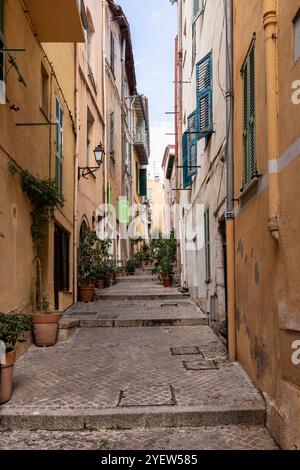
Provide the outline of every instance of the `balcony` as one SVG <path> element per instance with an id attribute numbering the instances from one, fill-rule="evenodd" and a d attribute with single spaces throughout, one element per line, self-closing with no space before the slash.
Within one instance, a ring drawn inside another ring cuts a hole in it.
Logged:
<path id="1" fill-rule="evenodd" d="M 141 165 L 148 165 L 149 153 L 148 133 L 143 129 L 139 129 L 137 128 L 134 134 L 134 143 Z"/>
<path id="2" fill-rule="evenodd" d="M 85 37 L 81 17 L 81 9 L 84 8 L 84 4 L 79 0 L 24 0 L 27 10 L 34 28 L 41 42 L 67 43 L 72 42 L 85 42 Z"/>
<path id="3" fill-rule="evenodd" d="M 142 95 L 137 95 L 134 102 L 134 108 L 136 116 L 136 128 L 134 134 L 134 143 L 141 165 L 148 165 L 149 155 L 150 151 L 149 144 L 149 132 L 148 105 L 148 101 L 146 97 Z"/>

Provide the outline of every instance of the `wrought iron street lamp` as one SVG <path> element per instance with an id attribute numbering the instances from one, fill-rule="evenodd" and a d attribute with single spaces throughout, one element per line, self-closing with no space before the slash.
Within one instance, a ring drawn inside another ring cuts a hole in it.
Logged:
<path id="1" fill-rule="evenodd" d="M 86 179 L 88 175 L 93 174 L 100 168 L 104 161 L 105 155 L 105 151 L 103 145 L 100 143 L 94 150 L 94 155 L 97 165 L 96 167 L 92 167 L 86 166 L 88 167 L 79 167 L 78 170 L 78 181 L 82 177 Z"/>

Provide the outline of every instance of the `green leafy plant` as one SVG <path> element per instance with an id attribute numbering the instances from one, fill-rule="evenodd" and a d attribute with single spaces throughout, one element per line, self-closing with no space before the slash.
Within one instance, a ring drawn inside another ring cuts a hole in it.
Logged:
<path id="1" fill-rule="evenodd" d="M 126 273 L 127 275 L 134 274 L 135 272 L 136 267 L 136 263 L 134 259 L 129 259 L 126 264 L 126 269 L 125 267 Z"/>
<path id="2" fill-rule="evenodd" d="M 168 238 L 163 238 L 161 234 L 158 236 L 160 237 L 152 241 L 152 256 L 155 261 L 154 269 L 154 273 L 162 272 L 164 274 L 171 276 L 173 273 L 173 265 L 176 260 L 177 244 L 173 231 Z"/>
<path id="3" fill-rule="evenodd" d="M 0 313 L 0 340 L 4 342 L 6 347 L 6 353 L 14 350 L 16 346 L 18 340 L 21 334 L 28 331 L 31 331 L 33 326 L 32 323 L 32 316 L 28 314 L 8 314 Z"/>
<path id="4" fill-rule="evenodd" d="M 78 249 L 78 281 L 81 286 L 91 284 L 94 275 L 96 263 L 96 250 L 98 239 L 96 233 L 86 226 L 81 233 L 81 237 Z"/>
<path id="5" fill-rule="evenodd" d="M 50 218 L 53 217 L 54 211 L 56 208 L 64 204 L 64 198 L 57 187 L 55 180 L 47 178 L 42 179 L 35 177 L 26 170 L 18 169 L 14 165 L 10 165 L 9 170 L 12 175 L 18 174 L 23 191 L 27 196 L 31 203 L 32 207 L 31 215 L 32 221 L 31 231 L 33 240 L 37 247 L 38 248 L 41 242 L 46 236 Z"/>

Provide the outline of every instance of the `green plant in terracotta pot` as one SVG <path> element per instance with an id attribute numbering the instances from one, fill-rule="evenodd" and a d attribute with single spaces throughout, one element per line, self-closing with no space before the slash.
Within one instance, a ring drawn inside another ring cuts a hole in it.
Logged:
<path id="1" fill-rule="evenodd" d="M 96 280 L 96 282 L 97 288 L 102 289 L 104 289 L 106 286 L 108 275 L 107 269 L 105 265 L 97 265 L 95 268 L 94 273 Z"/>
<path id="2" fill-rule="evenodd" d="M 116 275 L 117 271 L 119 267 L 118 262 L 112 257 L 114 256 L 110 256 L 106 261 L 106 266 L 108 274 L 108 278 L 109 286 L 111 286 L 115 283 Z"/>
<path id="3" fill-rule="evenodd" d="M 22 333 L 32 330 L 32 316 L 27 314 L 6 314 L 0 313 L 0 405 L 10 400 L 12 393 L 13 371 L 16 358 L 16 348 L 17 342 Z"/>
<path id="4" fill-rule="evenodd" d="M 126 273 L 127 275 L 131 276 L 135 274 L 136 264 L 135 260 L 133 259 L 129 259 L 126 264 L 126 269 L 125 267 Z"/>
<path id="5" fill-rule="evenodd" d="M 85 227 L 81 232 L 81 236 L 78 249 L 78 276 L 79 288 L 80 300 L 83 302 L 92 302 L 94 297 L 95 281 L 94 273 L 95 271 L 95 262 L 96 252 L 98 240 L 96 233 L 87 227 Z"/>

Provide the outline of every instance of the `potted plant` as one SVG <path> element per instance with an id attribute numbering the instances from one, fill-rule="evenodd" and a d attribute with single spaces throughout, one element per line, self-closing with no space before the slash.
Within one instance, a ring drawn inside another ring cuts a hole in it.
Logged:
<path id="1" fill-rule="evenodd" d="M 0 404 L 8 402 L 12 395 L 13 370 L 16 358 L 16 347 L 18 339 L 22 333 L 32 330 L 32 320 L 31 315 L 23 314 L 6 314 L 0 313 L 0 340 L 1 342 L 0 347 Z M 1 344 L 4 348 L 1 349 Z"/>
<path id="2" fill-rule="evenodd" d="M 56 311 L 50 308 L 50 303 L 45 293 L 41 289 L 39 294 L 37 294 L 36 307 L 39 310 L 32 315 L 33 329 L 33 333 L 35 345 L 39 347 L 48 347 L 56 345 L 58 330 L 58 324 L 61 317 L 61 312 Z"/>
<path id="3" fill-rule="evenodd" d="M 95 268 L 94 275 L 95 275 L 97 288 L 102 289 L 103 289 L 106 287 L 107 277 L 108 277 L 107 268 L 103 265 L 99 265 Z"/>
<path id="4" fill-rule="evenodd" d="M 79 290 L 80 300 L 87 303 L 93 301 L 94 296 L 95 280 L 94 276 L 95 266 L 95 259 L 97 239 L 96 233 L 87 227 L 85 227 L 81 233 L 81 239 L 79 244 L 78 253 L 78 274 Z"/>
<path id="5" fill-rule="evenodd" d="M 123 277 L 124 273 L 124 270 L 122 266 L 118 265 L 116 273 L 116 277 L 121 278 L 119 277 Z"/>
<path id="6" fill-rule="evenodd" d="M 106 266 L 108 274 L 108 280 L 109 286 L 112 286 L 115 282 L 116 277 L 116 273 L 118 269 L 118 264 L 115 259 L 111 256 L 107 259 Z"/>
<path id="7" fill-rule="evenodd" d="M 166 288 L 168 288 L 171 286 L 173 278 L 173 266 L 169 259 L 162 259 L 160 262 L 161 274 L 163 282 L 163 286 Z"/>
<path id="8" fill-rule="evenodd" d="M 136 263 L 134 259 L 129 259 L 126 264 L 126 268 L 125 268 L 127 276 L 128 275 L 135 275 Z"/>

